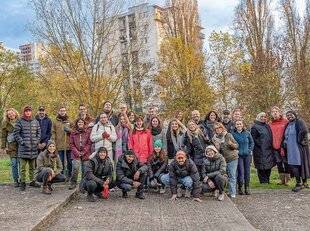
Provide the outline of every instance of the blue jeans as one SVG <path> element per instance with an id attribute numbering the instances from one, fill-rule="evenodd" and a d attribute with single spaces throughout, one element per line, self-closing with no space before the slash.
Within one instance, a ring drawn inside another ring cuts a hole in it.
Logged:
<path id="1" fill-rule="evenodd" d="M 251 155 L 247 155 L 245 156 L 239 156 L 238 163 L 238 184 L 241 185 L 246 184 L 248 185 L 250 181 L 250 169 L 252 157 Z"/>
<path id="2" fill-rule="evenodd" d="M 15 157 L 11 157 L 11 165 L 12 175 L 14 182 L 18 182 L 19 180 L 20 164 L 19 159 Z"/>
<path id="3" fill-rule="evenodd" d="M 59 154 L 59 156 L 63 166 L 63 169 L 61 173 L 65 175 L 66 177 L 70 178 L 72 173 L 72 165 L 71 152 L 70 150 L 66 150 L 66 158 L 65 155 L 65 151 L 63 150 L 58 152 Z M 66 161 L 66 165 L 65 163 Z"/>
<path id="4" fill-rule="evenodd" d="M 228 191 L 230 195 L 236 195 L 236 177 L 237 173 L 238 159 L 236 160 L 234 160 L 228 163 L 227 164 L 227 169 L 226 167 L 228 178 Z"/>
<path id="5" fill-rule="evenodd" d="M 84 161 L 80 159 L 73 159 L 72 162 L 72 173 L 71 182 L 76 184 L 78 179 L 79 171 L 80 173 L 80 169 L 81 167 L 82 177 L 83 179 L 84 175 L 84 166 L 86 161 Z"/>
<path id="6" fill-rule="evenodd" d="M 183 185 L 186 189 L 192 189 L 193 183 L 193 181 L 191 177 L 189 176 L 188 176 L 181 178 L 182 177 L 177 178 L 178 182 L 179 183 Z M 169 186 L 170 184 L 170 177 L 169 173 L 165 174 L 160 177 L 161 182 L 166 186 Z"/>

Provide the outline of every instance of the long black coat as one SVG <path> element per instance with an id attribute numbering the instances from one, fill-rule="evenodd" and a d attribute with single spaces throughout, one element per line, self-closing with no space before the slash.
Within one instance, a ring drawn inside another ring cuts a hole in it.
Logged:
<path id="1" fill-rule="evenodd" d="M 170 185 L 171 193 L 173 194 L 177 194 L 177 188 L 178 178 L 183 178 L 187 176 L 191 177 L 193 181 L 193 185 L 192 194 L 194 198 L 198 198 L 201 191 L 200 176 L 198 172 L 197 168 L 195 164 L 191 159 L 187 159 L 184 165 L 180 166 L 175 159 L 169 166 Z"/>
<path id="2" fill-rule="evenodd" d="M 138 170 L 140 173 L 141 174 L 146 174 L 148 170 L 148 166 L 144 164 L 144 165 L 138 162 L 137 158 L 136 157 L 130 165 L 126 162 L 125 155 L 123 155 L 119 157 L 118 160 L 116 167 L 116 173 L 117 183 L 119 184 L 123 183 L 132 185 L 133 183 L 133 179 L 134 175 Z"/>
<path id="3" fill-rule="evenodd" d="M 275 166 L 275 159 L 273 151 L 273 143 L 272 132 L 270 127 L 267 123 L 263 123 L 258 121 L 256 121 L 251 129 L 251 134 L 253 138 L 254 142 L 253 158 L 255 167 L 257 169 L 265 170 L 270 169 Z"/>
<path id="4" fill-rule="evenodd" d="M 37 144 L 38 145 L 39 144 L 41 135 L 40 127 L 39 123 L 36 119 L 32 119 L 28 120 L 22 118 L 18 120 L 17 121 L 14 128 L 14 137 L 18 144 L 18 157 L 21 158 L 29 159 L 33 159 L 37 158 L 38 154 Z"/>

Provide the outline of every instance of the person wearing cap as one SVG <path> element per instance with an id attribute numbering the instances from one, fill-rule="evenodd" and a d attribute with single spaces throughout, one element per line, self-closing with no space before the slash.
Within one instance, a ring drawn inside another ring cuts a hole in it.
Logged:
<path id="1" fill-rule="evenodd" d="M 40 185 L 35 182 L 34 173 L 36 166 L 36 159 L 38 155 L 38 145 L 40 141 L 41 134 L 39 122 L 33 118 L 32 113 L 32 106 L 25 106 L 23 110 L 23 114 L 21 118 L 17 120 L 14 129 L 14 137 L 18 144 L 18 156 L 20 159 L 20 182 L 21 180 L 20 187 L 20 191 L 25 191 L 26 187 L 26 173 L 28 169 L 28 171 L 30 182 L 29 186 L 34 187 L 40 187 Z"/>
<path id="2" fill-rule="evenodd" d="M 41 131 L 41 137 L 40 142 L 38 146 L 39 152 L 43 151 L 46 147 L 48 140 L 50 140 L 52 135 L 51 131 L 52 129 L 52 122 L 50 118 L 49 118 L 47 114 L 44 106 L 40 106 L 38 109 L 38 111 L 36 117 L 35 117 L 38 122 L 39 122 Z"/>
<path id="3" fill-rule="evenodd" d="M 231 114 L 230 110 L 226 109 L 224 111 L 223 109 L 222 116 L 222 122 L 226 129 L 229 133 L 233 133 L 231 132 L 233 131 L 235 126 L 234 127 L 234 122 L 232 121 Z"/>
<path id="4" fill-rule="evenodd" d="M 58 113 L 54 122 L 53 120 L 52 127 L 52 138 L 55 142 L 59 153 L 59 156 L 62 162 L 63 169 L 62 174 L 65 174 L 68 181 L 71 177 L 72 169 L 72 162 L 70 146 L 70 134 L 72 130 L 72 125 L 67 114 L 67 110 L 65 106 L 64 107 L 63 105 L 59 107 Z"/>
<path id="5" fill-rule="evenodd" d="M 128 192 L 135 188 L 137 189 L 135 197 L 141 199 L 145 199 L 144 192 L 144 183 L 147 175 L 148 167 L 146 164 L 141 164 L 143 163 L 139 162 L 135 154 L 132 150 L 127 150 L 123 155 L 119 157 L 116 167 L 116 175 L 117 183 L 118 187 L 122 190 L 122 195 L 123 199 L 128 197 Z"/>
<path id="6" fill-rule="evenodd" d="M 258 177 L 261 184 L 269 184 L 270 182 L 271 169 L 275 166 L 275 159 L 273 151 L 273 144 L 272 131 L 267 121 L 267 114 L 264 112 L 260 112 L 257 116 L 254 124 L 251 129 L 251 134 L 253 138 L 254 142 L 253 157 L 254 165 L 257 170 Z"/>
<path id="7" fill-rule="evenodd" d="M 172 161 L 168 168 L 170 172 L 161 176 L 161 182 L 166 186 L 170 186 L 172 196 L 170 200 L 174 201 L 175 200 L 183 196 L 183 192 L 182 188 L 185 188 L 185 197 L 190 198 L 192 194 L 195 201 L 201 202 L 200 198 L 201 188 L 200 177 L 197 168 L 195 164 L 192 160 L 188 158 L 186 153 L 180 149 L 176 154 L 174 161 Z M 178 184 L 181 184 L 181 187 L 178 187 Z"/>
<path id="8" fill-rule="evenodd" d="M 205 157 L 202 169 L 202 174 L 203 184 L 202 186 L 203 192 L 207 192 L 214 191 L 214 196 L 221 202 L 224 198 L 224 188 L 227 182 L 226 166 L 226 162 L 224 157 L 219 153 L 215 146 L 211 145 L 210 145 L 206 147 L 205 153 L 206 159 Z"/>
<path id="9" fill-rule="evenodd" d="M 287 157 L 289 166 L 296 181 L 296 186 L 291 190 L 294 192 L 298 192 L 305 188 L 310 188 L 307 182 L 307 178 L 310 178 L 310 159 L 308 135 L 309 131 L 304 120 L 298 117 L 297 113 L 294 111 L 287 111 L 286 115 L 289 122 L 288 126 L 286 128 L 285 133 L 284 146 L 287 152 Z"/>
<path id="10" fill-rule="evenodd" d="M 81 189 L 86 190 L 87 192 L 87 197 L 88 201 L 92 202 L 96 201 L 94 195 L 101 199 L 102 197 L 101 193 L 104 187 L 109 189 L 113 187 L 113 167 L 112 160 L 109 158 L 108 151 L 105 147 L 100 147 L 97 152 L 95 156 L 85 163 L 84 175 L 80 185 Z"/>
<path id="11" fill-rule="evenodd" d="M 64 182 L 66 178 L 62 173 L 61 175 L 62 168 L 62 164 L 57 151 L 56 149 L 56 145 L 54 141 L 49 140 L 46 146 L 46 150 L 42 151 L 39 155 L 37 159 L 37 176 L 36 178 L 38 182 L 42 182 L 43 184 L 42 193 L 45 194 L 49 194 L 53 191 L 52 184 L 55 183 Z"/>
<path id="12" fill-rule="evenodd" d="M 148 175 L 148 183 L 149 187 L 157 189 L 159 188 L 160 195 L 161 194 L 165 193 L 165 185 L 160 181 L 160 177 L 168 172 L 167 170 L 168 160 L 165 151 L 162 149 L 163 145 L 161 140 L 156 140 L 154 143 L 154 150 L 148 161 L 148 170 L 149 168 Z"/>

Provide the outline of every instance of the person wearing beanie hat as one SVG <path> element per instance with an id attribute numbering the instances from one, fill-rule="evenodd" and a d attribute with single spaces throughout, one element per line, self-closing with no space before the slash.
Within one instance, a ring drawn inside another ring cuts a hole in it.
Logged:
<path id="1" fill-rule="evenodd" d="M 222 122 L 225 127 L 227 131 L 231 133 L 234 129 L 234 121 L 233 123 L 232 118 L 230 110 L 226 109 L 224 111 L 223 109 L 222 116 Z"/>
<path id="2" fill-rule="evenodd" d="M 201 190 L 200 177 L 197 168 L 195 164 L 192 160 L 188 158 L 186 153 L 181 150 L 176 153 L 175 158 L 169 166 L 169 173 L 161 176 L 161 182 L 167 186 L 170 186 L 172 196 L 170 200 L 174 201 L 175 200 L 183 196 L 182 188 L 178 188 L 178 184 L 182 184 L 185 188 L 185 197 L 190 198 L 192 194 L 194 201 L 201 202 L 200 196 Z"/>
<path id="3" fill-rule="evenodd" d="M 297 192 L 305 188 L 310 188 L 307 182 L 307 178 L 310 178 L 310 159 L 309 146 L 308 135 L 309 131 L 304 120 L 300 119 L 295 111 L 287 111 L 286 115 L 289 122 L 286 128 L 284 138 L 284 146 L 287 152 L 287 159 L 292 173 L 296 180 L 296 184 L 292 191 Z"/>
<path id="4" fill-rule="evenodd" d="M 109 189 L 114 186 L 113 177 L 113 166 L 112 161 L 109 157 L 108 150 L 104 147 L 99 148 L 94 157 L 85 163 L 84 169 L 84 173 L 83 178 L 80 184 L 80 190 L 82 191 L 87 190 L 87 199 L 91 202 L 95 202 L 94 194 L 99 198 L 104 198 L 102 194 L 103 189 L 109 193 Z M 107 199 L 108 195 L 106 198 Z"/>
<path id="5" fill-rule="evenodd" d="M 214 191 L 214 196 L 221 202 L 224 198 L 224 188 L 227 181 L 226 168 L 226 163 L 225 159 L 218 151 L 215 146 L 211 145 L 210 145 L 206 147 L 205 153 L 206 159 L 205 157 L 204 162 L 202 168 L 202 176 L 203 182 L 202 186 L 203 192 L 210 192 Z"/>
<path id="6" fill-rule="evenodd" d="M 50 194 L 53 190 L 52 185 L 53 183 L 64 182 L 66 178 L 62 173 L 61 175 L 62 168 L 62 164 L 57 151 L 55 142 L 51 140 L 50 139 L 47 143 L 46 150 L 42 151 L 39 155 L 37 159 L 37 176 L 36 178 L 38 182 L 42 182 L 43 184 L 42 193 L 45 194 Z"/>
<path id="7" fill-rule="evenodd" d="M 157 190 L 159 189 L 159 191 L 161 194 L 165 193 L 165 185 L 160 181 L 160 177 L 164 174 L 168 173 L 167 167 L 168 163 L 168 160 L 165 152 L 162 148 L 162 141 L 157 139 L 154 143 L 154 150 L 148 161 L 148 167 L 149 169 L 148 174 L 148 178 L 147 183 L 148 181 L 148 186 Z"/>
<path id="8" fill-rule="evenodd" d="M 128 197 L 128 192 L 132 190 L 132 188 L 136 188 L 137 190 L 136 194 L 136 198 L 143 199 L 145 199 L 144 192 L 144 183 L 147 176 L 148 166 L 139 162 L 135 154 L 132 150 L 128 150 L 121 156 L 120 156 L 116 165 L 116 173 L 117 185 L 122 191 L 122 195 L 123 199 Z"/>
<path id="9" fill-rule="evenodd" d="M 41 133 L 40 125 L 37 120 L 32 117 L 32 110 L 31 106 L 25 106 L 23 109 L 23 114 L 21 118 L 17 120 L 14 129 L 14 138 L 18 145 L 18 156 L 20 159 L 20 190 L 25 192 L 26 186 L 26 174 L 28 169 L 29 178 L 31 182 L 30 182 L 29 186 L 36 187 L 40 187 L 40 185 L 35 182 L 34 172 L 36 167 L 36 159 L 38 155 L 38 145 L 40 141 Z"/>

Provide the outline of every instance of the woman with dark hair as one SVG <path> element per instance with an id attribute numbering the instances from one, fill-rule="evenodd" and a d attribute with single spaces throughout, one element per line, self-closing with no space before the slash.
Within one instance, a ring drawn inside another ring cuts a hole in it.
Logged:
<path id="1" fill-rule="evenodd" d="M 201 173 L 203 162 L 204 157 L 205 149 L 209 144 L 209 140 L 207 140 L 205 136 L 196 123 L 192 120 L 191 119 L 188 123 L 188 128 L 185 135 L 184 142 L 184 146 L 187 153 L 189 155 L 196 165 L 201 178 Z"/>
<path id="2" fill-rule="evenodd" d="M 75 125 L 73 132 L 71 132 L 70 137 L 70 144 L 72 163 L 72 175 L 70 184 L 69 188 L 70 190 L 75 188 L 77 184 L 77 181 L 80 169 L 81 167 L 82 175 L 84 175 L 84 168 L 85 162 L 89 160 L 89 157 L 91 153 L 91 143 L 90 136 L 91 128 L 87 128 L 88 124 L 82 119 L 77 119 Z"/>
<path id="3" fill-rule="evenodd" d="M 294 176 L 296 180 L 296 185 L 293 189 L 294 192 L 298 192 L 303 188 L 309 188 L 309 186 L 306 179 L 310 177 L 310 158 L 308 138 L 308 129 L 305 123 L 302 119 L 298 118 L 296 111 L 287 111 L 286 115 L 289 121 L 289 123 L 285 131 L 285 136 L 284 145 L 287 151 L 287 155 L 288 163 Z"/>
<path id="4" fill-rule="evenodd" d="M 221 121 L 219 116 L 216 111 L 210 111 L 206 116 L 204 122 L 203 121 L 203 125 L 205 132 L 204 130 L 205 135 L 208 135 L 208 139 L 211 140 L 213 138 L 214 134 L 214 124 Z"/>
<path id="5" fill-rule="evenodd" d="M 160 194 L 166 193 L 165 192 L 165 185 L 160 181 L 160 177 L 168 172 L 167 169 L 168 162 L 166 154 L 162 147 L 163 146 L 161 140 L 156 140 L 154 143 L 154 151 L 152 155 L 150 157 L 148 161 L 148 179 L 149 187 L 157 189 L 160 188 Z"/>
<path id="6" fill-rule="evenodd" d="M 270 183 L 270 179 L 271 169 L 275 166 L 275 162 L 273 150 L 273 144 L 272 131 L 270 127 L 267 122 L 267 114 L 264 112 L 260 112 L 257 116 L 254 124 L 251 129 L 251 134 L 253 138 L 254 142 L 253 157 L 255 167 L 257 170 L 259 180 L 261 184 Z"/>
<path id="7" fill-rule="evenodd" d="M 115 129 L 117 137 L 115 148 L 115 164 L 117 161 L 119 156 L 120 156 L 125 152 L 128 150 L 128 138 L 131 127 L 128 117 L 123 114 L 119 114 L 119 119 L 118 117 L 119 122 Z"/>
<path id="8" fill-rule="evenodd" d="M 127 113 L 127 116 L 130 123 L 130 128 L 133 129 L 134 127 L 136 116 L 136 114 L 132 111 L 131 111 Z"/>
<path id="9" fill-rule="evenodd" d="M 162 148 L 165 152 L 167 148 L 166 134 L 164 129 L 163 128 L 160 120 L 159 117 L 155 116 L 151 118 L 149 126 L 149 130 L 150 130 L 152 135 L 153 141 L 154 142 L 158 140 L 160 140 L 162 143 Z"/>
<path id="10" fill-rule="evenodd" d="M 184 141 L 185 133 L 187 129 L 182 128 L 182 127 L 180 124 L 178 119 L 172 119 L 170 123 L 170 130 L 169 127 L 166 135 L 167 143 L 167 151 L 169 160 L 173 160 L 177 152 L 182 149 Z"/>
<path id="11" fill-rule="evenodd" d="M 153 150 L 153 140 L 152 135 L 149 129 L 146 129 L 143 122 L 143 117 L 139 116 L 140 117 L 136 118 L 134 129 L 130 132 L 128 142 L 128 148 L 132 150 L 134 150 L 133 151 L 137 157 L 139 162 L 143 163 L 142 164 L 146 163 Z"/>

